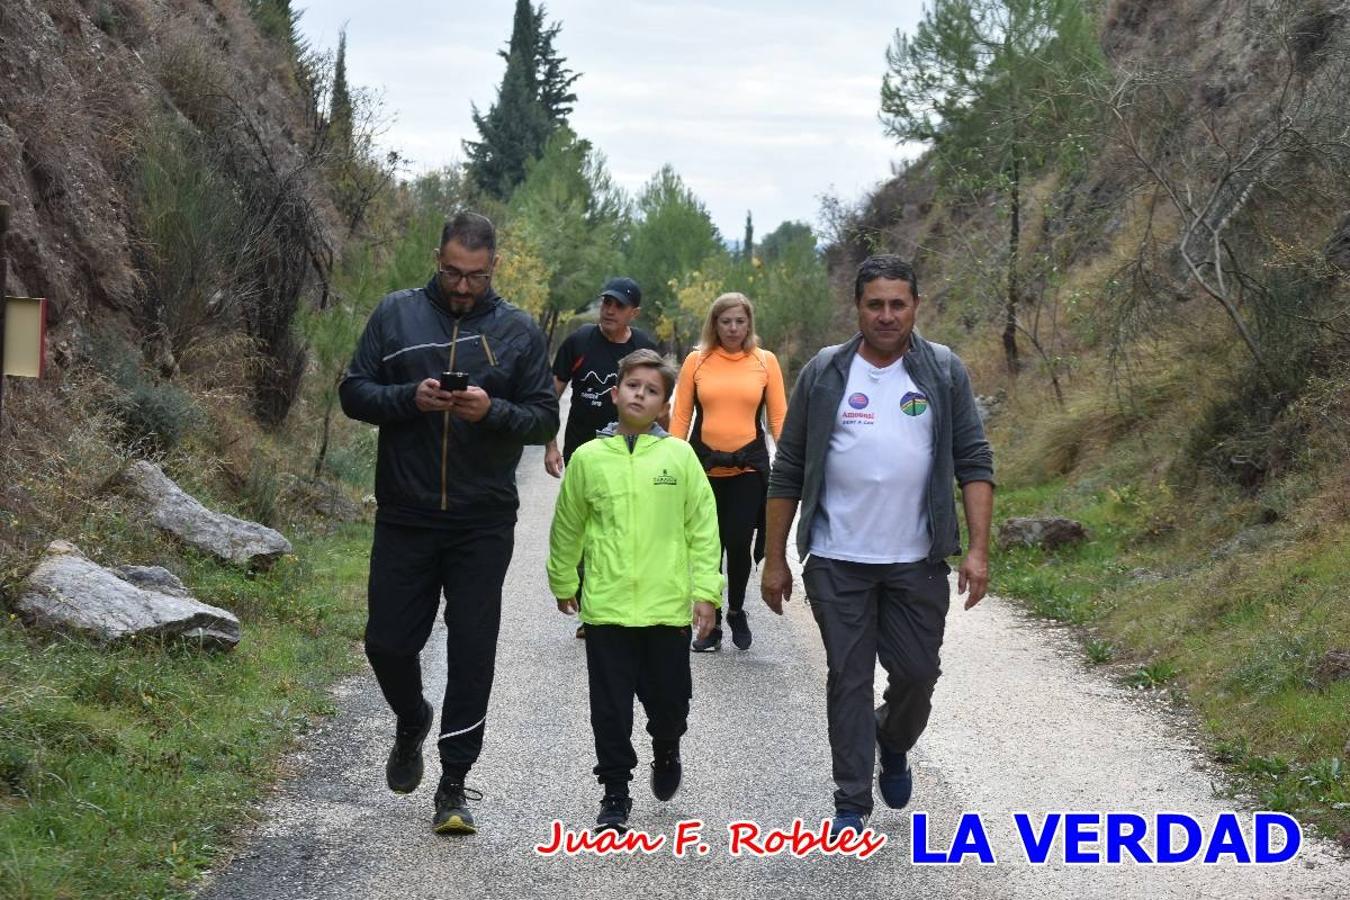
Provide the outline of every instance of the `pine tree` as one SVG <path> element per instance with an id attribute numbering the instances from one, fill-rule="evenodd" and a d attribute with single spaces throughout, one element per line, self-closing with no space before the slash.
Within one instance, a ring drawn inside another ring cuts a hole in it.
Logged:
<path id="1" fill-rule="evenodd" d="M 746 218 L 744 239 L 741 251 L 741 257 L 745 262 L 749 262 L 753 259 L 754 237 L 754 233 L 751 213 L 748 209 Z"/>
<path id="2" fill-rule="evenodd" d="M 517 0 L 512 33 L 507 49 L 498 53 L 508 63 L 496 101 L 485 115 L 473 107 L 473 119 L 481 140 L 464 142 L 471 176 L 482 190 L 504 201 L 525 178 L 527 162 L 540 157 L 553 131 L 565 124 L 576 98 L 569 88 L 579 76 L 565 67 L 565 61 L 552 47 L 561 25 L 546 26 L 544 7 L 535 8 L 528 0 Z"/>
<path id="3" fill-rule="evenodd" d="M 290 0 L 248 0 L 249 10 L 259 28 L 267 38 L 280 42 L 298 56 L 305 50 L 305 44 L 299 32 L 298 23 L 301 13 L 292 9 Z"/>
<path id="4" fill-rule="evenodd" d="M 1016 337 L 1021 293 L 1019 282 L 1022 180 L 1066 148 L 1076 145 L 1091 108 L 1080 85 L 1102 64 L 1090 8 L 1079 0 L 931 0 L 912 37 L 898 33 L 886 54 L 889 71 L 883 79 L 881 113 L 888 132 L 900 141 L 931 141 L 937 169 L 946 182 L 979 192 L 994 189 L 1005 196 L 1009 226 L 1002 336 L 1007 366 L 1014 375 L 1020 367 Z"/>

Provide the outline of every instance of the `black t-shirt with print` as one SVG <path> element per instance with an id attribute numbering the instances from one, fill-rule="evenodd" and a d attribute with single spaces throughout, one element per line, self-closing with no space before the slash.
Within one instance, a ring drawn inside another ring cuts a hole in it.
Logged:
<path id="1" fill-rule="evenodd" d="M 595 436 L 596 432 L 618 419 L 609 390 L 617 384 L 617 365 L 623 357 L 638 349 L 656 349 L 656 342 L 644 332 L 632 327 L 628 342 L 616 343 L 608 340 L 597 325 L 586 325 L 569 335 L 561 344 L 556 354 L 553 367 L 555 377 L 571 384 L 573 393 L 564 435 L 564 459 L 569 460 L 575 449 Z"/>

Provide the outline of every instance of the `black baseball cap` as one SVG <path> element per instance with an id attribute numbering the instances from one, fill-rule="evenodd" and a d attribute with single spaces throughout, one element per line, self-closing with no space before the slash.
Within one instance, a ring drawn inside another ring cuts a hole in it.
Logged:
<path id="1" fill-rule="evenodd" d="M 641 291 L 637 282 L 630 278 L 624 277 L 615 277 L 606 282 L 600 294 L 601 298 L 610 297 L 622 304 L 632 307 L 638 307 L 641 302 Z"/>

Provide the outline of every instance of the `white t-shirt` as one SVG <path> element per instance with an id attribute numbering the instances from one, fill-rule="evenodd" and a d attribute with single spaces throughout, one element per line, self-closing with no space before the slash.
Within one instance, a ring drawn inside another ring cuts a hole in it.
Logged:
<path id="1" fill-rule="evenodd" d="M 865 563 L 905 563 L 926 559 L 931 546 L 925 494 L 932 467 L 933 415 L 929 401 L 904 369 L 903 358 L 880 370 L 855 354 L 842 401 L 837 412 L 826 461 L 821 502 L 811 530 L 810 553 L 826 558 Z"/>

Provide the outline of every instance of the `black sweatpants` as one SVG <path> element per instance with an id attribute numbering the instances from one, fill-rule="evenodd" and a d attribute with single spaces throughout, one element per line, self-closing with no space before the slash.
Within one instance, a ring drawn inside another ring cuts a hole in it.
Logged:
<path id="1" fill-rule="evenodd" d="M 823 558 L 812 555 L 802 569 L 805 591 L 823 640 L 827 659 L 827 722 L 832 754 L 836 809 L 869 813 L 873 806 L 872 784 L 876 744 L 879 739 L 891 752 L 909 752 L 925 728 L 931 711 L 931 697 L 940 673 L 940 654 L 949 602 L 948 566 L 945 562 L 929 563 L 864 564 Z M 877 660 L 888 675 L 883 705 L 874 711 L 874 674 Z"/>
<path id="2" fill-rule="evenodd" d="M 641 701 L 648 717 L 647 729 L 655 750 L 676 749 L 686 729 L 692 691 L 689 655 L 690 628 L 662 625 L 639 627 L 587 624 L 586 650 L 590 697 L 590 715 L 598 761 L 593 773 L 609 792 L 625 793 L 638 759 L 631 741 L 635 696 Z"/>
<path id="3" fill-rule="evenodd" d="M 444 774 L 463 778 L 480 754 L 494 669 L 504 579 L 513 552 L 514 523 L 458 529 L 422 528 L 376 522 L 371 556 L 365 650 L 389 706 L 403 722 L 420 718 L 423 693 L 419 656 L 432 631 L 442 592 L 445 597 L 448 675 L 441 714 L 438 747 Z"/>
<path id="4" fill-rule="evenodd" d="M 739 613 L 743 609 L 747 586 L 752 566 L 752 542 L 754 531 L 765 503 L 765 485 L 759 473 L 748 472 L 737 475 L 709 478 L 716 503 L 720 540 L 725 559 L 725 570 L 727 581 L 727 613 Z M 722 622 L 722 609 L 717 610 L 717 623 Z"/>

